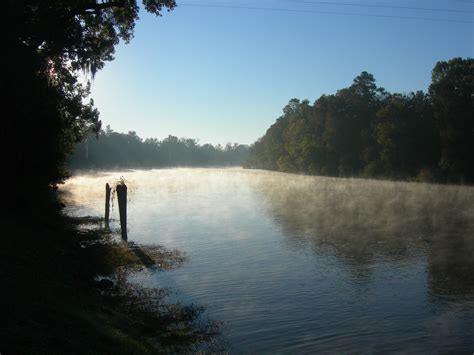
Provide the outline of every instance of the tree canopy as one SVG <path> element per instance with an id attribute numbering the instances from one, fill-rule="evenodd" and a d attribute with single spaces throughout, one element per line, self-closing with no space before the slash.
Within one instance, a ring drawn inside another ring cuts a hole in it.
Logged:
<path id="1" fill-rule="evenodd" d="M 160 141 L 155 138 L 142 139 L 133 131 L 126 133 L 117 133 L 107 126 L 105 130 L 100 130 L 99 135 L 90 134 L 84 141 L 77 145 L 75 152 L 68 160 L 68 166 L 73 169 L 98 169 L 123 167 L 128 168 L 150 168 L 184 166 L 242 166 L 247 159 L 249 147 L 245 145 L 228 143 L 224 146 L 207 144 L 201 145 L 196 139 L 186 138 L 180 138 L 171 135 Z"/>
<path id="2" fill-rule="evenodd" d="M 7 0 L 6 20 L 7 24 L 6 41 L 8 51 L 4 56 L 6 69 L 1 81 L 2 97 L 9 108 L 1 138 L 4 151 L 9 151 L 5 158 L 7 166 L 13 170 L 17 192 L 41 188 L 45 189 L 63 180 L 67 175 L 64 166 L 67 157 L 72 151 L 75 144 L 92 131 L 98 132 L 100 128 L 99 113 L 91 100 L 86 101 L 89 94 L 90 83 L 81 83 L 78 76 L 81 71 L 93 75 L 104 66 L 107 61 L 113 60 L 115 46 L 121 41 L 128 42 L 133 37 L 134 25 L 138 18 L 140 7 L 136 0 Z M 146 11 L 160 16 L 163 11 L 173 9 L 176 5 L 175 0 L 143 0 L 142 6 Z"/>
<path id="3" fill-rule="evenodd" d="M 405 178 L 416 178 L 421 180 L 456 181 L 474 181 L 474 59 L 456 58 L 446 62 L 439 62 L 433 70 L 432 82 L 428 93 L 391 94 L 377 84 L 373 75 L 365 72 L 356 77 L 351 85 L 332 95 L 323 95 L 311 105 L 308 100 L 292 99 L 283 110 L 283 114 L 251 148 L 248 166 L 291 172 L 300 172 L 334 176 L 355 176 Z"/>

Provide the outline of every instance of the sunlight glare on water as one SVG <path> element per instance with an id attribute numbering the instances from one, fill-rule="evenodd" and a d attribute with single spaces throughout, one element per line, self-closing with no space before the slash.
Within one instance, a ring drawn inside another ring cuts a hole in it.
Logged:
<path id="1" fill-rule="evenodd" d="M 473 352 L 474 348 L 474 195 L 474 188 L 384 181 L 316 177 L 241 169 L 192 169 L 182 168 L 83 174 L 72 178 L 61 187 L 68 214 L 78 216 L 103 216 L 105 183 L 124 177 L 129 188 L 128 234 L 131 241 L 158 244 L 185 252 L 191 260 L 182 267 L 168 272 L 143 272 L 135 275 L 136 281 L 151 286 L 172 288 L 180 301 L 206 305 L 209 318 L 223 322 L 222 331 L 230 351 L 332 352 Z M 118 209 L 115 205 L 111 214 L 117 228 Z"/>

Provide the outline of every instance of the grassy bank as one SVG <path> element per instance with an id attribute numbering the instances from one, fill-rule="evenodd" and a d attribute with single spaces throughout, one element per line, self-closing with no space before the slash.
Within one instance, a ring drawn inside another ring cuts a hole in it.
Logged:
<path id="1" fill-rule="evenodd" d="M 123 354 L 156 353 L 191 350 L 212 345 L 217 327 L 209 322 L 197 322 L 203 309 L 193 305 L 168 304 L 164 302 L 167 290 L 149 289 L 127 283 L 127 274 L 141 268 L 165 268 L 179 266 L 186 258 L 177 251 L 169 251 L 157 246 L 147 247 L 123 244 L 101 227 L 99 221 L 92 219 L 73 219 L 62 216 L 57 208 L 49 208 L 38 215 L 21 217 L 16 213 L 2 213 L 1 221 L 3 230 L 2 245 L 0 255 L 3 300 L 0 304 L 1 313 L 0 336 L 0 353 L 106 353 Z"/>

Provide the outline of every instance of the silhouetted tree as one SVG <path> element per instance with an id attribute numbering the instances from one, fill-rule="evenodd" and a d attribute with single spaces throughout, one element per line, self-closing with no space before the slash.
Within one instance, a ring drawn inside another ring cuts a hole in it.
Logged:
<path id="1" fill-rule="evenodd" d="M 50 1 L 28 0 L 7 0 L 4 11 L 6 25 L 5 38 L 4 72 L 1 83 L 2 96 L 10 112 L 5 118 L 1 136 L 2 150 L 11 152 L 5 157 L 7 165 L 14 174 L 15 189 L 10 189 L 14 198 L 29 194 L 32 190 L 45 189 L 61 181 L 67 176 L 64 166 L 65 159 L 72 149 L 89 131 L 98 131 L 100 124 L 97 111 L 93 106 L 92 100 L 84 101 L 89 93 L 89 84 L 81 84 L 77 76 L 81 70 L 93 75 L 104 66 L 105 62 L 113 59 L 114 49 L 121 39 L 127 42 L 133 37 L 134 24 L 138 17 L 139 6 L 135 0 L 54 0 Z M 174 0 L 144 0 L 143 5 L 146 10 L 158 16 L 164 8 L 171 9 L 175 6 Z M 11 182 L 11 176 L 2 179 Z"/>

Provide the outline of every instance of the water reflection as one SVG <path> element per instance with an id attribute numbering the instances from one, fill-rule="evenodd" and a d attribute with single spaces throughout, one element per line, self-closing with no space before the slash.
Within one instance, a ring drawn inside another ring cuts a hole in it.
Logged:
<path id="1" fill-rule="evenodd" d="M 266 206 L 282 229 L 291 247 L 310 248 L 316 254 L 331 252 L 342 262 L 354 269 L 355 274 L 366 278 L 371 271 L 371 265 L 381 259 L 393 262 L 404 258 L 417 257 L 427 254 L 429 287 L 433 293 L 452 294 L 474 294 L 474 187 L 448 186 L 354 179 L 319 178 L 281 174 L 270 175 L 265 179 L 254 180 L 254 187 L 262 194 Z"/>
<path id="2" fill-rule="evenodd" d="M 472 275 L 474 255 L 474 188 L 351 179 L 336 179 L 238 169 L 165 169 L 152 171 L 116 172 L 100 175 L 85 175 L 69 180 L 63 188 L 69 192 L 65 197 L 70 213 L 78 215 L 103 215 L 104 184 L 124 175 L 131 192 L 129 207 L 129 239 L 141 244 L 156 243 L 185 252 L 191 259 L 180 268 L 166 273 L 150 272 L 136 275 L 137 281 L 148 286 L 170 287 L 178 292 L 179 301 L 208 305 L 209 318 L 225 322 L 229 349 L 238 352 L 382 352 L 434 352 L 473 351 L 474 283 Z"/>

